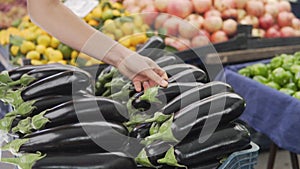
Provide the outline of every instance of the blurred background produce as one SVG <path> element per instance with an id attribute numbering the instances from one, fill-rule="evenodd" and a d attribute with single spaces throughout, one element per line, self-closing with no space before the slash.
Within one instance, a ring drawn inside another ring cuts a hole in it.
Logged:
<path id="1" fill-rule="evenodd" d="M 26 0 L 0 0 L 0 29 L 6 28 L 10 26 L 14 21 L 26 15 Z"/>
<path id="2" fill-rule="evenodd" d="M 184 50 L 188 47 L 197 47 L 209 44 L 209 40 L 213 43 L 217 43 L 226 41 L 234 36 L 237 30 L 237 25 L 242 24 L 253 25 L 252 35 L 255 36 L 268 38 L 300 36 L 300 21 L 291 11 L 291 3 L 285 0 L 180 0 L 176 1 L 166 0 L 151 0 L 147 1 L 131 0 L 124 0 L 123 5 L 130 13 L 153 12 L 145 17 L 145 22 L 152 25 L 156 30 L 163 28 L 165 29 L 167 35 L 171 35 L 178 38 L 175 42 L 172 40 L 166 39 L 166 43 L 180 50 Z M 161 14 L 155 13 L 157 12 L 166 13 L 171 15 Z M 180 19 L 184 19 L 185 23 Z M 174 15 L 178 17 L 170 16 Z"/>

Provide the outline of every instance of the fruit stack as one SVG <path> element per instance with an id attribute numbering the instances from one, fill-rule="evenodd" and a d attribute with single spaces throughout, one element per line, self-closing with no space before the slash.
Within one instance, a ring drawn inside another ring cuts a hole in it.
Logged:
<path id="1" fill-rule="evenodd" d="M 0 0 L 0 29 L 6 28 L 10 26 L 15 20 L 20 18 L 26 15 L 26 0 Z"/>
<path id="2" fill-rule="evenodd" d="M 197 47 L 213 43 L 223 42 L 234 36 L 237 30 L 237 25 L 242 24 L 253 25 L 253 36 L 265 37 L 269 38 L 282 37 L 300 36 L 300 21 L 291 11 L 291 5 L 288 1 L 282 0 L 180 0 L 176 1 L 166 0 L 151 0 L 147 1 L 129 0 L 124 0 L 123 4 L 130 13 L 153 12 L 157 12 L 146 17 L 146 23 L 152 24 L 156 30 L 163 28 L 165 29 L 167 35 L 176 37 L 176 40 L 165 39 L 167 44 L 173 46 L 179 50 L 184 50 L 190 47 Z"/>

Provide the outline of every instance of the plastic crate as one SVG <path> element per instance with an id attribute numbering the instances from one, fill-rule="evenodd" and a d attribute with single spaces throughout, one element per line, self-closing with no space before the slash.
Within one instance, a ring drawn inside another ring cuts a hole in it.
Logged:
<path id="1" fill-rule="evenodd" d="M 253 166 L 257 164 L 258 156 L 258 154 L 259 146 L 252 142 L 251 141 L 251 145 L 252 147 L 250 149 L 237 152 L 234 153 L 229 156 L 226 161 L 222 163 L 222 165 L 217 169 L 252 169 L 255 167 Z"/>

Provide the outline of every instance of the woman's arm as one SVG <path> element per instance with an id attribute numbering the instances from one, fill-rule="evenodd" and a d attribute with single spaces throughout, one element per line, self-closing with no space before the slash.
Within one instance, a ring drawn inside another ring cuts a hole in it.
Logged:
<path id="1" fill-rule="evenodd" d="M 101 60 L 118 68 L 121 73 L 133 80 L 133 82 L 137 90 L 140 90 L 142 85 L 147 88 L 156 84 L 163 86 L 167 86 L 166 78 L 167 79 L 166 73 L 152 61 L 124 47 L 115 41 L 111 39 L 102 33 L 96 30 L 83 21 L 70 10 L 61 3 L 60 0 L 27 0 L 28 10 L 31 20 L 50 34 L 69 46 L 73 48 L 89 55 L 97 59 Z"/>

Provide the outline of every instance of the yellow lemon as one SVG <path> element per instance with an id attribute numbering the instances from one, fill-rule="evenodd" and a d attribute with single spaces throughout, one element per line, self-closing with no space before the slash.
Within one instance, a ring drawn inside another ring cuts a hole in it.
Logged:
<path id="1" fill-rule="evenodd" d="M 27 15 L 23 17 L 22 20 L 23 21 L 29 22 L 30 20 L 30 19 L 29 15 Z"/>
<path id="2" fill-rule="evenodd" d="M 131 41 L 130 42 L 130 37 L 129 36 L 125 36 L 123 37 L 118 40 L 120 44 L 121 44 L 126 47 L 130 47 Z"/>
<path id="3" fill-rule="evenodd" d="M 11 54 L 14 56 L 16 56 L 18 53 L 20 48 L 21 47 L 17 46 L 12 45 L 10 49 Z"/>
<path id="4" fill-rule="evenodd" d="M 84 19 L 87 23 L 88 21 L 93 19 L 93 16 L 90 12 Z"/>
<path id="5" fill-rule="evenodd" d="M 77 62 L 76 64 L 76 59 L 71 59 L 70 62 L 70 64 L 74 66 L 78 66 Z"/>
<path id="6" fill-rule="evenodd" d="M 21 46 L 20 49 L 22 54 L 25 54 L 30 51 L 35 50 L 35 44 L 33 42 L 27 41 L 23 41 Z"/>
<path id="7" fill-rule="evenodd" d="M 112 6 L 113 8 L 118 9 L 122 9 L 123 7 L 124 6 L 120 3 L 113 3 Z"/>
<path id="8" fill-rule="evenodd" d="M 54 37 L 51 38 L 50 46 L 53 48 L 57 48 L 59 46 L 60 42 L 59 40 Z"/>
<path id="9" fill-rule="evenodd" d="M 119 10 L 113 10 L 113 15 L 118 17 L 118 16 L 122 15 L 121 14 Z"/>
<path id="10" fill-rule="evenodd" d="M 46 48 L 46 49 L 44 53 L 45 58 L 48 60 L 49 60 L 50 53 L 53 51 L 54 51 L 54 49 L 50 47 Z"/>
<path id="11" fill-rule="evenodd" d="M 147 39 L 147 36 L 145 34 L 141 33 L 137 34 L 130 36 L 130 41 L 132 46 L 135 46 L 139 44 L 145 43 Z"/>
<path id="12" fill-rule="evenodd" d="M 71 59 L 76 59 L 78 56 L 78 52 L 74 50 L 71 52 Z"/>
<path id="13" fill-rule="evenodd" d="M 133 51 L 136 51 L 136 47 L 132 46 L 130 46 L 129 49 Z"/>
<path id="14" fill-rule="evenodd" d="M 36 60 L 32 59 L 31 62 L 32 65 L 43 65 L 45 63 L 39 60 Z"/>
<path id="15" fill-rule="evenodd" d="M 40 53 L 36 51 L 31 51 L 27 53 L 26 56 L 27 59 L 38 60 L 40 59 Z"/>
<path id="16" fill-rule="evenodd" d="M 50 51 L 49 56 L 49 60 L 52 61 L 57 61 L 55 62 L 62 60 L 63 60 L 63 55 L 60 51 L 56 50 L 52 50 L 54 51 Z"/>
<path id="17" fill-rule="evenodd" d="M 84 53 L 79 53 L 78 58 L 84 59 L 85 60 L 89 60 L 91 57 Z"/>
<path id="18" fill-rule="evenodd" d="M 28 41 L 35 41 L 38 35 L 34 32 L 30 31 L 27 31 L 27 33 L 25 33 L 24 38 Z"/>
<path id="19" fill-rule="evenodd" d="M 102 12 L 101 8 L 99 7 L 98 7 L 94 8 L 94 10 L 92 12 L 93 17 L 97 18 L 101 18 Z"/>
<path id="20" fill-rule="evenodd" d="M 49 46 L 51 42 L 51 38 L 47 35 L 40 35 L 39 37 L 38 35 L 37 42 L 38 45 L 44 45 L 42 46 L 48 47 Z"/>
<path id="21" fill-rule="evenodd" d="M 131 22 L 125 22 L 121 27 L 122 32 L 126 35 L 131 35 L 133 32 L 134 24 Z"/>
<path id="22" fill-rule="evenodd" d="M 48 61 L 47 64 L 49 64 L 58 63 L 56 61 Z"/>
<path id="23" fill-rule="evenodd" d="M 44 54 L 46 49 L 47 48 L 43 45 L 37 45 L 36 47 L 36 51 L 40 53 L 40 54 Z"/>
<path id="24" fill-rule="evenodd" d="M 97 20 L 93 19 L 92 19 L 88 21 L 88 24 L 92 26 L 98 26 L 99 24 L 99 22 Z"/>
<path id="25" fill-rule="evenodd" d="M 67 63 L 67 61 L 65 60 L 60 60 L 56 62 L 64 65 L 68 64 Z"/>

